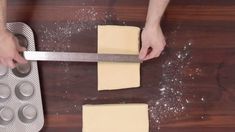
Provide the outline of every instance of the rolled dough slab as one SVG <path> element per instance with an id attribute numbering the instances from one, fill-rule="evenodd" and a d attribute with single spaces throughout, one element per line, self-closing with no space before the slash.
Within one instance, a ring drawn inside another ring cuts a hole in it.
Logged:
<path id="1" fill-rule="evenodd" d="M 83 108 L 83 132 L 149 132 L 149 126 L 148 109 L 148 105 L 146 104 L 111 104 L 109 105 L 84 105 Z"/>
<path id="2" fill-rule="evenodd" d="M 126 26 L 118 26 L 106 25 L 104 26 L 98 26 L 98 53 L 123 54 L 138 54 L 139 52 L 139 40 L 140 30 L 138 27 Z M 111 90 L 140 87 L 140 63 L 121 63 L 103 62 L 99 62 L 98 65 L 98 90 Z"/>

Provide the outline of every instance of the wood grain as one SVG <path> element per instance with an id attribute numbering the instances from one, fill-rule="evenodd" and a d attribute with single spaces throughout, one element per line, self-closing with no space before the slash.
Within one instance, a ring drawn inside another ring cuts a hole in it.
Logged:
<path id="1" fill-rule="evenodd" d="M 163 75 L 164 71 L 163 64 L 168 61 L 174 59 L 175 55 L 184 48 L 185 45 L 191 43 L 190 50 L 190 63 L 179 71 L 174 76 L 179 77 L 183 83 L 180 89 L 182 93 L 181 99 L 189 99 L 188 103 L 183 103 L 185 109 L 177 115 L 171 116 L 162 120 L 160 125 L 151 118 L 150 132 L 216 132 L 226 131 L 231 132 L 235 131 L 235 60 L 235 0 L 209 0 L 205 1 L 199 0 L 172 0 L 163 18 L 162 25 L 167 42 L 167 47 L 164 54 L 160 58 L 147 62 L 142 65 L 141 76 L 141 88 L 137 89 L 115 91 L 111 92 L 97 92 L 97 64 L 79 63 L 40 62 L 39 65 L 40 78 L 45 118 L 45 125 L 41 132 L 82 132 L 82 120 L 81 116 L 82 112 L 81 105 L 91 103 L 99 104 L 106 103 L 140 102 L 147 103 L 153 99 L 157 100 L 162 98 L 159 82 L 165 82 Z M 21 21 L 30 25 L 34 29 L 37 46 L 37 50 L 58 51 L 69 51 L 96 52 L 97 48 L 97 33 L 95 25 L 102 24 L 132 25 L 142 27 L 144 26 L 148 2 L 147 0 L 101 0 L 97 1 L 93 0 L 39 0 L 9 0 L 8 11 L 8 21 Z M 59 30 L 60 27 L 67 27 L 72 33 L 64 33 L 66 30 Z M 180 62 L 172 69 L 178 69 L 184 62 Z M 177 89 L 179 85 L 172 85 L 172 87 Z M 64 31 L 59 34 L 58 31 Z M 169 95 L 170 98 L 175 95 Z M 95 11 L 97 14 L 93 16 Z"/>

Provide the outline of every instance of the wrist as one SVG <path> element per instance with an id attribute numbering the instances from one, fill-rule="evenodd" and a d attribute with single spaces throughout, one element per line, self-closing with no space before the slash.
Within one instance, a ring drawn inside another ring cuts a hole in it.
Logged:
<path id="1" fill-rule="evenodd" d="M 161 18 L 160 20 L 160 18 L 158 19 L 150 21 L 152 20 L 146 20 L 145 27 L 151 27 L 149 28 L 154 27 L 159 27 L 160 25 Z"/>
<path id="2" fill-rule="evenodd" d="M 161 27 L 160 24 L 161 23 L 148 23 L 146 22 L 144 29 L 149 30 L 155 30 Z"/>

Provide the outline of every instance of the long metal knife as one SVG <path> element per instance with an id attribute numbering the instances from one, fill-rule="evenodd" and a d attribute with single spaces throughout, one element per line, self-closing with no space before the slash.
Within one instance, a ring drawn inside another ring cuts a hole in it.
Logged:
<path id="1" fill-rule="evenodd" d="M 139 63 L 141 62 L 138 57 L 138 55 L 117 54 L 104 54 L 88 53 L 70 52 L 51 52 L 33 51 L 25 51 L 24 53 L 23 51 L 23 56 L 24 56 L 26 60 L 39 61 L 60 61 L 79 62 L 122 62 L 135 63 Z"/>

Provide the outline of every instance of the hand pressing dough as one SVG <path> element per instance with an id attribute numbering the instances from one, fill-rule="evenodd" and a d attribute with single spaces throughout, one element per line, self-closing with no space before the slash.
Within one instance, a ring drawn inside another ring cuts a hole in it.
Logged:
<path id="1" fill-rule="evenodd" d="M 110 105 L 84 105 L 83 108 L 83 132 L 149 132 L 149 126 L 148 109 L 148 105 L 146 104 L 112 104 Z"/>
<path id="2" fill-rule="evenodd" d="M 139 52 L 139 40 L 140 30 L 138 27 L 124 26 L 115 26 L 107 25 L 105 26 L 98 26 L 98 53 L 117 54 L 138 54 Z M 103 62 L 99 62 L 98 65 L 98 90 L 112 90 L 139 87 L 140 85 L 140 63 L 123 63 Z"/>

